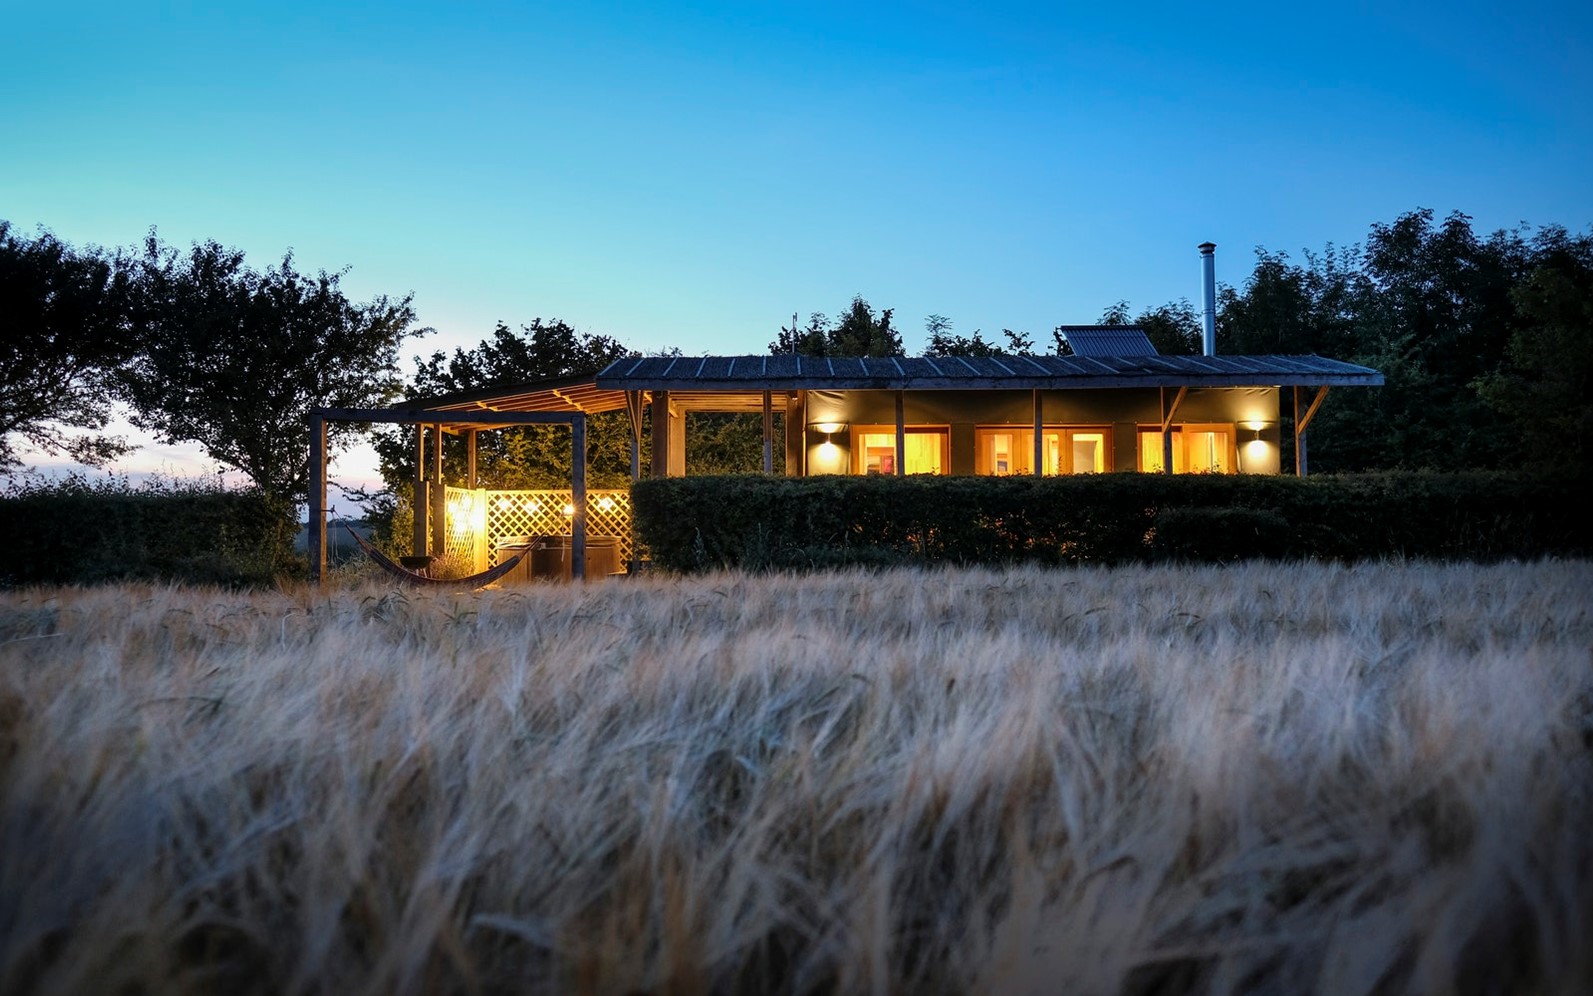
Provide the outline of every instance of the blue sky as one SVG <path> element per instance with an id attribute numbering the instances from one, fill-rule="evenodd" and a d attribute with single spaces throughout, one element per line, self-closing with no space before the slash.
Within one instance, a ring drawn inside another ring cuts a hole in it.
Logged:
<path id="1" fill-rule="evenodd" d="M 1198 242 L 1217 242 L 1219 280 L 1243 282 L 1256 245 L 1292 251 L 1364 239 L 1368 226 L 1419 206 L 1468 212 L 1484 230 L 1527 222 L 1587 228 L 1593 208 L 1593 4 L 1282 5 L 586 4 L 7 4 L 0 76 L 0 215 L 26 231 L 41 223 L 71 243 L 134 244 L 152 225 L 171 244 L 211 238 L 241 248 L 262 268 L 291 246 L 302 269 L 351 267 L 343 283 L 354 298 L 411 293 L 423 323 L 439 330 L 409 352 L 478 343 L 496 323 L 558 317 L 649 351 L 760 352 L 791 313 L 839 312 L 855 293 L 894 313 L 915 350 L 928 313 L 951 317 L 956 331 L 1027 329 L 1043 341 L 1053 324 L 1090 321 L 1119 298 L 1141 307 L 1199 295 Z"/>

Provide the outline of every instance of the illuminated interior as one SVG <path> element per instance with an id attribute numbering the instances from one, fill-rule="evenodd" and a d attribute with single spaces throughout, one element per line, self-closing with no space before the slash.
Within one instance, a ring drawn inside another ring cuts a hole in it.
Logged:
<path id="1" fill-rule="evenodd" d="M 1046 475 L 1088 473 L 1103 473 L 1111 468 L 1110 443 L 1111 433 L 1107 427 L 1055 427 L 1042 430 L 1042 473 Z M 1010 426 L 976 429 L 975 473 L 983 475 L 1029 475 L 1033 473 L 1033 430 Z"/>
<path id="2" fill-rule="evenodd" d="M 948 465 L 948 431 L 946 427 L 906 427 L 903 456 L 906 474 L 946 474 Z M 854 431 L 853 461 L 855 474 L 895 474 L 896 435 L 894 426 L 857 426 Z"/>
<path id="3" fill-rule="evenodd" d="M 1233 425 L 1207 424 L 1174 426 L 1172 432 L 1173 473 L 1236 473 L 1235 433 Z M 1164 471 L 1162 435 L 1158 427 L 1141 427 L 1139 431 L 1139 470 L 1158 474 Z"/>

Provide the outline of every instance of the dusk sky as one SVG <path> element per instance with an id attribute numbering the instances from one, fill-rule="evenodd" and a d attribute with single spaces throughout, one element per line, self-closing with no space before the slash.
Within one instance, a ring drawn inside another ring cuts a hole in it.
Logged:
<path id="1" fill-rule="evenodd" d="M 353 299 L 412 293 L 421 321 L 439 333 L 410 343 L 405 356 L 480 342 L 496 323 L 556 317 L 647 351 L 760 353 L 792 313 L 839 312 L 855 293 L 894 313 L 910 351 L 922 349 L 924 316 L 947 315 L 958 333 L 1025 329 L 1045 343 L 1054 324 L 1092 321 L 1119 298 L 1137 307 L 1199 296 L 1198 242 L 1216 241 L 1219 280 L 1242 284 L 1257 246 L 1292 251 L 1363 240 L 1370 224 L 1418 207 L 1467 212 L 1483 232 L 1527 221 L 1585 230 L 1593 220 L 1593 3 L 1260 5 L 618 4 L 159 4 L 7 3 L 0 75 L 0 215 L 26 234 L 41 224 L 72 244 L 133 245 L 153 226 L 169 244 L 210 238 L 241 249 L 262 269 L 291 247 L 300 270 L 350 268 L 343 285 Z M 188 449 L 149 448 L 124 468 L 214 469 Z M 341 465 L 347 481 L 366 475 L 358 457 Z"/>

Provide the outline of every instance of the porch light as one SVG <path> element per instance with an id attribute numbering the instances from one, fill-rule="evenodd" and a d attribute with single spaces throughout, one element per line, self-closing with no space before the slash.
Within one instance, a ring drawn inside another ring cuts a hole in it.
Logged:
<path id="1" fill-rule="evenodd" d="M 567 502 L 563 507 L 563 514 L 567 517 L 573 517 L 575 509 L 573 504 Z"/>
<path id="2" fill-rule="evenodd" d="M 845 428 L 845 424 L 837 422 L 821 422 L 812 424 L 812 428 L 816 431 L 829 436 L 841 431 Z"/>

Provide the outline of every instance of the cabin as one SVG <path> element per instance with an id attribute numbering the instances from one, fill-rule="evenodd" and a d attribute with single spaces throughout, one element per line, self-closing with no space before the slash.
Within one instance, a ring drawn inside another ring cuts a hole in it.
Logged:
<path id="1" fill-rule="evenodd" d="M 1281 473 L 1282 411 L 1288 404 L 1296 454 L 1294 474 L 1308 473 L 1307 428 L 1331 388 L 1382 385 L 1383 376 L 1371 368 L 1315 356 L 1214 355 L 1208 322 L 1207 353 L 1199 356 L 1158 354 L 1142 329 L 1131 326 L 1064 326 L 1071 355 L 960 357 L 679 356 L 622 358 L 593 376 L 536 382 L 402 402 L 386 410 L 319 411 L 311 416 L 312 480 L 312 576 L 318 576 L 313 543 L 324 549 L 325 467 L 325 420 L 411 423 L 417 436 L 413 567 L 422 569 L 443 557 L 458 570 L 488 572 L 518 554 L 517 569 L 504 583 L 533 578 L 592 577 L 621 571 L 637 557 L 626 490 L 587 490 L 584 461 L 576 458 L 569 490 L 492 491 L 476 487 L 474 459 L 476 433 L 527 424 L 563 424 L 571 428 L 572 454 L 584 455 L 586 417 L 621 410 L 629 415 L 631 477 L 683 475 L 691 415 L 706 412 L 756 413 L 763 418 L 763 472 L 773 473 L 775 447 L 781 447 L 785 474 L 908 474 Z M 464 434 L 470 456 L 464 481 L 443 481 L 440 441 L 445 434 Z"/>

